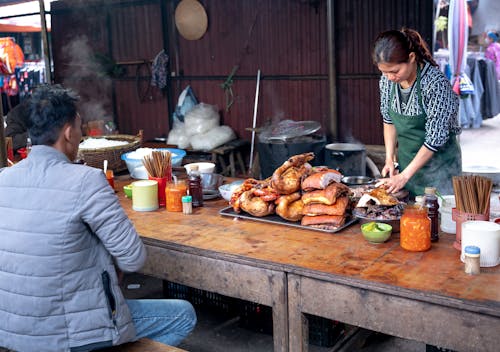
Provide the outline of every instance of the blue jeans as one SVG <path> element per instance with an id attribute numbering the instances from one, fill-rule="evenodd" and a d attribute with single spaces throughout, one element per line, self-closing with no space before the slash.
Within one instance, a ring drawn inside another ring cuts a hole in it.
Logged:
<path id="1" fill-rule="evenodd" d="M 196 314 L 193 307 L 188 301 L 175 299 L 137 299 L 135 300 L 126 300 L 130 311 L 137 334 L 137 338 L 148 338 L 152 340 L 172 346 L 176 346 L 194 329 L 196 322 Z"/>

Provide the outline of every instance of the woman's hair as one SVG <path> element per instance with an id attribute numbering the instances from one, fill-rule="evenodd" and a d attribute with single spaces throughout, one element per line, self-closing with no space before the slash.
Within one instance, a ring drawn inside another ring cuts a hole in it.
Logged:
<path id="1" fill-rule="evenodd" d="M 488 37 L 492 39 L 493 42 L 497 42 L 499 38 L 499 36 L 497 32 L 492 31 L 488 31 L 487 34 Z"/>
<path id="2" fill-rule="evenodd" d="M 415 53 L 417 62 L 421 64 L 426 61 L 435 66 L 438 66 L 431 54 L 426 43 L 418 32 L 414 30 L 406 28 L 399 30 L 391 30 L 380 33 L 375 41 L 372 56 L 372 58 L 375 64 L 384 63 L 392 63 L 397 64 L 407 62 L 411 51 Z"/>
<path id="3" fill-rule="evenodd" d="M 76 103 L 79 98 L 72 90 L 63 88 L 61 85 L 42 85 L 35 90 L 30 100 L 30 115 L 27 121 L 27 128 L 33 145 L 52 145 L 57 141 L 60 131 L 66 123 L 74 124 L 77 113 Z"/>

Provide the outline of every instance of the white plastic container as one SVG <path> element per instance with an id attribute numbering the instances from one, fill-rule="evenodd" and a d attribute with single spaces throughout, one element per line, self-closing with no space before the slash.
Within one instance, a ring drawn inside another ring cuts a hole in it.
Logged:
<path id="1" fill-rule="evenodd" d="M 474 220 L 472 221 L 467 221 L 462 224 L 461 245 L 462 252 L 461 253 L 461 259 L 464 263 L 464 250 L 466 246 L 476 246 L 480 248 L 480 267 L 491 267 L 500 264 L 500 225 L 490 221 L 484 221 Z"/>
<path id="2" fill-rule="evenodd" d="M 452 210 L 455 206 L 455 195 L 443 195 L 444 200 L 438 197 L 439 208 L 439 212 L 441 216 L 440 225 L 441 231 L 452 234 L 456 234 L 456 222 L 452 218 Z"/>

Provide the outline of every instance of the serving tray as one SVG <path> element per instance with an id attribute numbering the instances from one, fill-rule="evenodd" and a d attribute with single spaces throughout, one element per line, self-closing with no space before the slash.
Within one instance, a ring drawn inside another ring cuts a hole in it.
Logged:
<path id="1" fill-rule="evenodd" d="M 308 230 L 330 233 L 334 233 L 338 232 L 351 225 L 358 221 L 358 218 L 354 217 L 348 217 L 343 225 L 335 229 L 324 229 L 301 225 L 300 222 L 293 222 L 286 220 L 275 214 L 264 216 L 266 217 L 256 217 L 243 212 L 237 214 L 230 205 L 220 210 L 219 214 L 223 216 L 246 219 L 254 221 L 288 226 Z"/>

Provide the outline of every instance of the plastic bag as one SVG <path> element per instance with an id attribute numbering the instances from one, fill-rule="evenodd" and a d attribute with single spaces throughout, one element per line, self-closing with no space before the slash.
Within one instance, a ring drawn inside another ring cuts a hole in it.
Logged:
<path id="1" fill-rule="evenodd" d="M 176 127 L 174 124 L 174 128 L 169 132 L 167 140 L 167 144 L 174 145 L 181 149 L 185 149 L 190 147 L 190 144 L 189 137 L 185 132 L 184 123 L 180 122 L 179 121 Z"/>
<path id="2" fill-rule="evenodd" d="M 195 106 L 198 104 L 198 101 L 194 94 L 192 88 L 188 85 L 182 92 L 179 96 L 177 105 L 173 114 L 173 118 L 174 126 L 176 125 L 176 122 L 184 122 L 185 115 Z"/>
<path id="3" fill-rule="evenodd" d="M 185 129 L 186 133 L 190 136 L 206 133 L 216 127 L 219 126 L 220 118 L 217 107 L 215 106 L 203 103 L 200 103 L 194 107 L 185 115 L 184 119 L 185 125 Z"/>
<path id="4" fill-rule="evenodd" d="M 208 151 L 213 149 L 230 141 L 236 138 L 236 133 L 228 126 L 225 125 L 216 127 L 205 133 L 191 136 L 190 140 L 193 150 L 199 150 Z"/>

